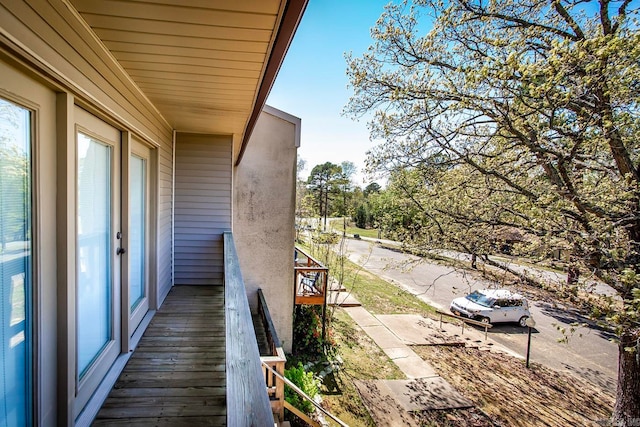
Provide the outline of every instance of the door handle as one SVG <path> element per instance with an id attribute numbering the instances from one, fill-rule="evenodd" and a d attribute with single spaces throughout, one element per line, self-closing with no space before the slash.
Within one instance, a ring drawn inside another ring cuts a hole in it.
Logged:
<path id="1" fill-rule="evenodd" d="M 126 249 L 121 247 L 118 247 L 116 251 L 116 254 L 119 255 L 124 254 L 126 253 Z"/>

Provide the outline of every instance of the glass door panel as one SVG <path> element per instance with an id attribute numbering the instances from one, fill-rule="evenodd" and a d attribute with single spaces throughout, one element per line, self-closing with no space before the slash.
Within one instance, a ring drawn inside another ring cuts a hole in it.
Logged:
<path id="1" fill-rule="evenodd" d="M 112 314 L 113 308 L 112 285 L 112 252 L 111 237 L 114 233 L 111 220 L 112 180 L 112 147 L 79 132 L 78 137 L 78 159 L 77 230 L 78 235 L 77 248 L 77 308 L 78 366 L 79 378 L 83 377 L 87 369 L 112 338 Z"/>
<path id="2" fill-rule="evenodd" d="M 151 150 L 134 137 L 131 141 L 131 153 L 129 157 L 129 167 L 128 220 L 126 232 L 128 236 L 128 278 L 129 306 L 129 333 L 131 337 L 149 309 L 149 231 L 150 181 L 149 177 L 150 171 L 150 156 Z"/>
<path id="3" fill-rule="evenodd" d="M 31 201 L 31 111 L 7 101 L 0 99 L 0 277 L 2 281 L 0 291 L 0 319 L 1 323 L 0 348 L 0 425 L 7 426 L 31 425 L 31 356 L 32 352 L 31 331 L 31 294 L 32 272 L 31 260 L 32 246 L 31 215 L 32 210 Z"/>
<path id="4" fill-rule="evenodd" d="M 146 204 L 146 169 L 146 160 L 132 154 L 130 162 L 130 216 L 129 245 L 130 249 L 129 262 L 130 269 L 129 276 L 129 290 L 130 314 L 138 306 L 145 296 L 146 268 L 146 234 L 145 230 Z"/>
<path id="5" fill-rule="evenodd" d="M 79 415 L 121 352 L 121 300 L 120 281 L 121 258 L 123 252 L 120 225 L 120 169 L 121 135 L 119 131 L 81 108 L 77 107 L 73 111 L 76 118 L 76 238 L 75 320 L 76 356 L 75 364 L 76 396 L 74 403 L 74 416 Z"/>

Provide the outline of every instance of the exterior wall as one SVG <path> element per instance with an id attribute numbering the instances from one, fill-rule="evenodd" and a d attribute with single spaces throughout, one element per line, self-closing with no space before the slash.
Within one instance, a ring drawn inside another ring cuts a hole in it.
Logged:
<path id="1" fill-rule="evenodd" d="M 185 285 L 222 285 L 224 272 L 223 251 L 223 232 L 231 230 L 231 168 L 232 136 L 188 134 L 179 133 L 176 140 L 175 205 L 175 283 Z"/>
<path id="2" fill-rule="evenodd" d="M 257 305 L 256 290 L 262 288 L 277 331 L 285 351 L 291 351 L 294 290 L 294 268 L 293 263 L 294 251 L 295 179 L 301 120 L 297 118 L 266 105 L 259 118 L 241 162 L 234 170 L 234 201 L 233 232 L 242 272 L 252 311 Z"/>
<path id="3" fill-rule="evenodd" d="M 0 3 L 0 50 L 38 70 L 38 76 L 48 80 L 56 92 L 66 92 L 73 96 L 76 103 L 96 113 L 120 129 L 130 131 L 159 149 L 159 206 L 158 211 L 159 229 L 158 289 L 158 304 L 172 286 L 171 269 L 171 224 L 172 208 L 171 204 L 172 178 L 172 129 L 160 115 L 155 108 L 139 91 L 106 51 L 103 46 L 63 1 L 25 3 L 21 1 L 9 1 Z"/>
<path id="4" fill-rule="evenodd" d="M 75 193 L 75 128 L 74 107 L 79 106 L 120 131 L 122 136 L 133 135 L 155 149 L 153 155 L 156 171 L 152 177 L 157 193 L 153 200 L 156 205 L 152 227 L 157 237 L 155 258 L 149 265 L 158 269 L 149 276 L 157 278 L 149 294 L 156 299 L 150 303 L 152 309 L 159 305 L 172 285 L 172 220 L 173 154 L 172 129 L 134 85 L 84 23 L 63 0 L 30 2 L 14 1 L 0 1 L 0 96 L 32 108 L 36 112 L 34 164 L 34 257 L 37 261 L 33 287 L 34 354 L 36 397 L 36 423 L 44 426 L 71 425 L 76 421 L 73 408 L 75 380 L 75 240 L 76 236 Z M 128 342 L 124 342 L 120 360 L 128 355 Z M 119 372 L 109 372 L 104 385 L 109 390 L 109 379 Z M 101 387 L 95 396 L 98 401 L 104 391 Z M 91 421 L 90 410 L 83 421 Z"/>

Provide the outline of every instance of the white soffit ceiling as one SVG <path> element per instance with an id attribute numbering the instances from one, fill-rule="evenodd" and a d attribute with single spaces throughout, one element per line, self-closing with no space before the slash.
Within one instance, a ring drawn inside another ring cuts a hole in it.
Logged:
<path id="1" fill-rule="evenodd" d="M 281 0 L 101 0 L 71 0 L 73 5 L 131 77 L 176 131 L 242 135 L 251 113 L 282 14 Z"/>

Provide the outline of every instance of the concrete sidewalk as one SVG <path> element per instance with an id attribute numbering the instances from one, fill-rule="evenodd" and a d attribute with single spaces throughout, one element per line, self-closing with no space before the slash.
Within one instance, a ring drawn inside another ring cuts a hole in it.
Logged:
<path id="1" fill-rule="evenodd" d="M 419 411 L 462 409 L 473 407 L 473 402 L 466 398 L 445 380 L 436 373 L 432 366 L 415 353 L 402 337 L 406 333 L 395 333 L 380 319 L 361 306 L 342 307 L 347 313 L 399 368 L 407 378 L 402 380 L 361 380 L 353 382 L 376 425 L 391 427 L 410 426 L 419 426 L 410 412 Z M 407 324 L 399 326 L 411 329 L 411 325 Z M 408 331 L 419 335 L 421 331 Z M 380 316 L 384 319 L 391 316 Z"/>
<path id="2" fill-rule="evenodd" d="M 437 377 L 437 374 L 431 366 L 421 358 L 407 345 L 394 334 L 378 319 L 362 307 L 344 307 L 344 309 L 352 318 L 373 340 L 409 379 L 420 378 Z"/>

